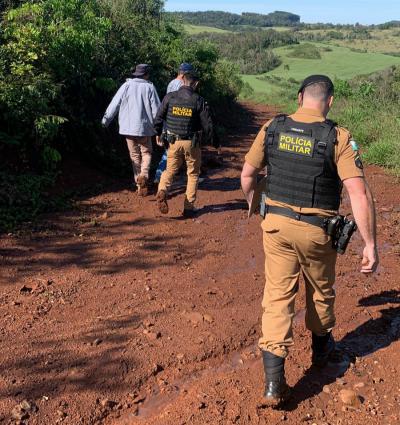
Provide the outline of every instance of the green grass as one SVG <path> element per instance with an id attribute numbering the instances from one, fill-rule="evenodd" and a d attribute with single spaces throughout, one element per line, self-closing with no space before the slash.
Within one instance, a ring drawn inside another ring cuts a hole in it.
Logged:
<path id="1" fill-rule="evenodd" d="M 330 44 L 357 49 L 364 50 L 368 52 L 383 53 L 387 53 L 400 52 L 400 43 L 399 28 L 385 29 L 387 30 L 375 29 L 370 29 L 369 32 L 372 38 L 364 40 L 360 39 L 351 40 L 347 39 L 341 40 L 333 40 L 329 41 Z M 324 36 L 327 32 L 334 31 L 340 32 L 345 36 L 347 35 L 352 31 L 344 29 L 340 30 L 334 29 L 328 29 L 324 30 L 301 30 L 301 34 L 311 34 Z"/>
<path id="2" fill-rule="evenodd" d="M 207 32 L 218 33 L 229 33 L 230 31 L 218 28 L 205 26 L 186 24 L 184 26 L 185 31 L 191 35 L 195 35 L 201 33 Z"/>
<path id="3" fill-rule="evenodd" d="M 281 47 L 274 50 L 282 58 L 283 62 L 281 66 L 271 71 L 271 75 L 276 75 L 287 78 L 302 79 L 310 73 L 319 73 L 326 74 L 332 78 L 349 79 L 353 78 L 358 75 L 363 75 L 373 73 L 391 66 L 400 64 L 400 58 L 377 53 L 360 53 L 352 51 L 348 48 L 335 46 L 328 46 L 333 50 L 329 52 L 321 51 L 322 59 L 304 59 L 288 57 L 291 51 L 290 47 Z M 318 44 L 314 44 L 322 50 L 327 47 L 325 44 Z M 289 70 L 285 69 L 285 65 L 289 65 Z"/>
<path id="4" fill-rule="evenodd" d="M 276 76 L 288 80 L 289 78 L 299 81 L 303 80 L 307 75 L 320 73 L 328 75 L 333 79 L 351 79 L 359 75 L 369 74 L 389 67 L 392 65 L 400 65 L 400 57 L 396 57 L 378 53 L 361 53 L 352 51 L 348 48 L 330 45 L 331 51 L 323 51 L 328 45 L 313 43 L 320 48 L 322 59 L 307 59 L 295 58 L 287 56 L 293 51 L 290 46 L 281 47 L 273 50 L 282 58 L 282 64 L 277 68 L 263 75 Z M 243 75 L 243 80 L 251 85 L 255 93 L 270 94 L 274 89 L 274 83 L 259 80 L 260 76 L 252 75 Z"/>
<path id="5" fill-rule="evenodd" d="M 292 31 L 292 28 L 290 27 L 282 27 L 276 26 L 278 27 L 264 27 L 263 29 L 265 30 L 272 29 L 279 32 Z"/>

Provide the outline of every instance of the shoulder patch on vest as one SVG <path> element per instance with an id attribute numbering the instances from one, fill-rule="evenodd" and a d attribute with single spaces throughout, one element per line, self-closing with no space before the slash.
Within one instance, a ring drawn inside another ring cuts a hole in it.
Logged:
<path id="1" fill-rule="evenodd" d="M 358 151 L 359 149 L 358 145 L 356 141 L 352 139 L 351 141 L 350 139 L 350 144 L 351 146 L 353 151 Z"/>
<path id="2" fill-rule="evenodd" d="M 315 143 L 315 139 L 310 137 L 289 132 L 284 134 L 283 132 L 279 134 L 278 145 L 278 150 L 294 154 L 311 157 L 313 156 L 314 147 Z"/>

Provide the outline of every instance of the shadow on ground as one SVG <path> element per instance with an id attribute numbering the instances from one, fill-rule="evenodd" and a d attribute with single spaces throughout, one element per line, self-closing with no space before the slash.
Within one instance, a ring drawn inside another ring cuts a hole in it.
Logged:
<path id="1" fill-rule="evenodd" d="M 297 382 L 293 389 L 293 397 L 285 407 L 286 410 L 295 410 L 300 403 L 321 393 L 324 386 L 332 383 L 339 377 L 343 376 L 352 362 L 358 357 L 365 357 L 379 350 L 388 346 L 400 338 L 400 307 L 391 307 L 380 310 L 381 316 L 375 319 L 370 319 L 345 336 L 337 345 L 341 360 L 335 363 L 330 363 L 326 368 L 322 369 L 311 367 L 306 371 L 304 376 Z M 400 304 L 400 291 L 396 290 L 384 291 L 359 300 L 359 307 L 375 306 L 389 304 Z"/>

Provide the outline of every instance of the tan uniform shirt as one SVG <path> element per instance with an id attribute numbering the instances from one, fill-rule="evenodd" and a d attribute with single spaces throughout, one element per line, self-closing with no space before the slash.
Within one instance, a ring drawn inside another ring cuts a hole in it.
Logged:
<path id="1" fill-rule="evenodd" d="M 342 181 L 349 178 L 364 176 L 363 170 L 356 166 L 355 161 L 357 153 L 352 147 L 350 143 L 351 135 L 345 128 L 337 127 L 337 139 L 338 143 L 335 146 L 335 160 L 339 176 Z M 258 169 L 262 169 L 266 166 L 265 149 L 265 131 L 272 121 L 271 119 L 261 128 L 245 158 L 246 162 Z M 289 116 L 295 121 L 305 123 L 322 122 L 326 119 L 317 111 L 312 109 L 300 107 L 295 113 Z M 298 213 L 307 214 L 316 214 L 326 216 L 334 214 L 337 212 L 315 208 L 305 208 L 289 205 L 282 202 L 267 199 L 267 204 L 276 206 L 289 207 Z"/>

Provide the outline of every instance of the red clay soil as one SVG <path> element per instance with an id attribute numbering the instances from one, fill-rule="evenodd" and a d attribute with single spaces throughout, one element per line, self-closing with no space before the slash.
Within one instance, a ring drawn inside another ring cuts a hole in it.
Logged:
<path id="1" fill-rule="evenodd" d="M 295 324 L 295 343 L 287 362 L 287 379 L 294 388 L 292 401 L 282 410 L 265 409 L 259 403 L 263 388 L 263 371 L 256 343 L 260 333 L 261 299 L 264 286 L 262 240 L 259 217 L 254 217 L 248 222 L 239 180 L 243 158 L 259 127 L 274 112 L 264 106 L 246 105 L 250 113 L 238 132 L 228 136 L 223 168 L 210 170 L 208 177 L 200 186 L 199 204 L 204 207 L 197 219 L 181 220 L 182 185 L 177 184 L 168 217 L 159 215 L 153 197 L 143 198 L 117 184 L 100 194 L 79 200 L 74 210 L 44 217 L 39 223 L 15 234 L 5 235 L 0 240 L 0 349 L 0 423 L 53 424 L 163 424 L 168 425 L 199 424 L 400 424 L 400 342 L 400 244 L 400 213 L 399 190 L 395 180 L 376 167 L 368 167 L 366 172 L 377 202 L 381 266 L 376 276 L 366 277 L 359 273 L 362 244 L 359 235 L 354 238 L 346 255 L 340 258 L 337 270 L 337 326 L 334 332 L 343 353 L 342 361 L 319 371 L 310 368 L 310 336 L 304 325 L 304 292 L 300 289 Z M 349 207 L 345 200 L 343 211 L 348 213 Z"/>

